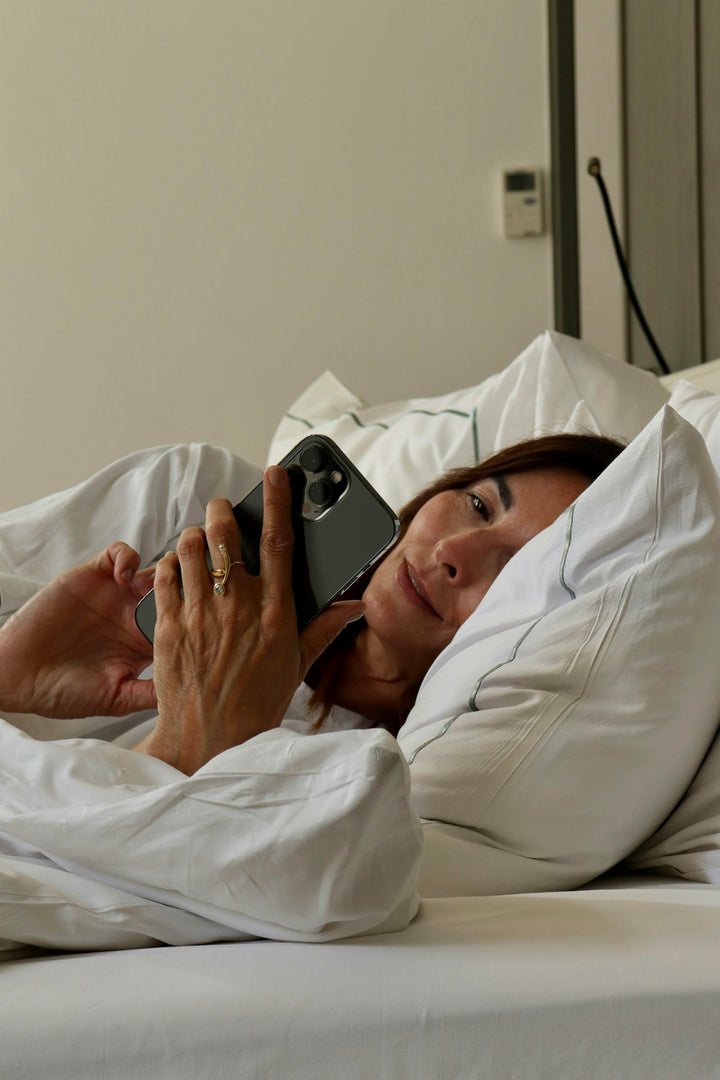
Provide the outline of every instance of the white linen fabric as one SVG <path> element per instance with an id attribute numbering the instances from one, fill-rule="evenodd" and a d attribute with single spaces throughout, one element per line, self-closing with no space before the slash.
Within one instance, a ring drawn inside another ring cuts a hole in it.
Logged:
<path id="1" fill-rule="evenodd" d="M 336 732 L 310 737 L 276 729 L 222 753 L 190 777 L 155 759 L 96 740 L 39 742 L 0 720 L 0 934 L 0 950 L 20 943 L 74 949 L 127 947 L 156 942 L 183 944 L 261 936 L 280 940 L 325 941 L 373 930 L 393 930 L 405 927 L 417 911 L 416 879 L 422 842 L 421 828 L 410 806 L 408 769 L 394 739 L 383 730 Z"/>
<path id="2" fill-rule="evenodd" d="M 716 737 L 702 765 L 687 791 L 663 825 L 630 856 L 624 865 L 630 870 L 641 870 L 679 877 L 686 880 L 720 885 L 720 739 Z"/>
<path id="3" fill-rule="evenodd" d="M 0 998 L 3 1080 L 199 1080 L 336 1080 L 397 1080 L 401 1078 L 551 1080 L 710 1080 L 720 1073 L 720 888 L 634 878 L 567 893 L 437 899 L 424 902 L 418 918 L 399 935 L 367 936 L 325 947 L 268 941 L 72 956 L 36 956 L 5 967 Z"/>
<path id="4" fill-rule="evenodd" d="M 717 662 L 716 629 L 720 598 L 720 561 L 717 557 L 717 523 L 720 512 L 720 485 L 700 435 L 672 410 L 666 407 L 559 520 L 520 549 L 494 582 L 482 603 L 430 669 L 398 740 L 410 762 L 414 806 L 426 823 L 421 895 L 480 894 L 575 887 L 624 858 L 662 822 L 685 790 L 715 733 L 720 707 L 720 669 Z"/>
<path id="5" fill-rule="evenodd" d="M 703 437 L 715 469 L 720 474 L 720 395 L 697 386 L 688 380 L 681 379 L 675 383 L 668 404 L 697 429 Z"/>
<path id="6" fill-rule="evenodd" d="M 627 861 L 628 869 L 636 868 L 680 877 L 686 880 L 720 884 L 720 734 L 713 742 L 703 763 L 687 792 L 662 826 Z M 720 396 L 699 388 L 688 380 L 680 379 L 673 387 L 670 403 L 685 419 L 696 427 L 703 437 L 716 470 L 720 475 Z"/>
<path id="7" fill-rule="evenodd" d="M 329 372 L 317 379 L 290 408 L 274 434 L 267 461 L 278 462 L 302 437 L 312 432 L 323 433 L 334 439 L 396 510 L 435 478 L 450 468 L 474 464 L 512 443 L 561 430 L 600 433 L 626 441 L 635 436 L 667 400 L 669 393 L 653 375 L 609 358 L 581 341 L 549 330 L 536 338 L 506 369 L 469 388 L 443 395 L 372 405 L 364 403 Z"/>
<path id="8" fill-rule="evenodd" d="M 307 726 L 302 689 L 294 702 L 283 730 L 270 732 L 222 754 L 190 778 L 158 760 L 94 739 L 67 736 L 121 737 L 144 716 L 58 721 L 27 715 L 0 718 L 0 954 L 20 943 L 66 949 L 124 948 L 160 942 L 183 944 L 261 936 L 314 942 L 407 925 L 417 910 L 416 880 L 422 842 L 420 825 L 410 803 L 408 768 L 395 740 L 382 730 L 333 732 L 309 738 L 297 733 Z M 114 464 L 79 486 L 0 517 L 0 585 L 4 618 L 57 572 L 92 556 L 114 538 L 127 540 L 149 564 L 172 545 L 184 526 L 203 521 L 206 501 L 218 494 L 237 500 L 258 480 L 258 471 L 227 451 L 201 444 L 143 451 Z M 354 718 L 340 713 L 333 726 L 346 727 Z M 139 736 L 127 733 L 129 746 Z"/>

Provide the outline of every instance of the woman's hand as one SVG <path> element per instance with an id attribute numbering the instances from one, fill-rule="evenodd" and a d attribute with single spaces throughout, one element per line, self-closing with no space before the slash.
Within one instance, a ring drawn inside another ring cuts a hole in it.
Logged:
<path id="1" fill-rule="evenodd" d="M 205 538 L 215 567 L 224 564 L 219 545 L 224 545 L 233 563 L 241 559 L 239 531 L 228 500 L 212 500 L 207 509 L 205 533 L 198 527 L 184 530 L 176 554 L 165 556 L 158 565 L 155 578 L 156 618 L 154 677 L 158 700 L 159 720 L 154 732 L 134 749 L 156 756 L 190 774 L 217 754 L 281 723 L 292 697 L 314 661 L 347 624 L 364 613 L 364 605 L 357 600 L 334 604 L 298 633 L 292 589 L 293 532 L 290 512 L 291 496 L 288 473 L 278 466 L 266 471 L 264 487 L 264 520 L 260 551 L 261 573 L 255 578 L 241 565 L 232 566 L 223 595 L 215 595 L 206 559 Z M 178 568 L 182 576 L 182 596 Z"/>
<path id="2" fill-rule="evenodd" d="M 152 661 L 152 648 L 134 624 L 135 606 L 153 584 L 154 569 L 137 572 L 141 557 L 127 545 L 117 541 L 88 563 L 67 571 L 44 587 L 0 628 L 0 708 L 7 712 L 34 713 L 48 717 L 69 718 L 97 715 L 123 715 L 155 706 L 153 681 L 137 679 Z"/>

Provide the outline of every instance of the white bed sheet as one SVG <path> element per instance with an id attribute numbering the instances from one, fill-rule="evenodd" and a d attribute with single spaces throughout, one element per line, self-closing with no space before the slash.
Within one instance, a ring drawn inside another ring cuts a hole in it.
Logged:
<path id="1" fill-rule="evenodd" d="M 0 1025 L 3 1080 L 48 1076 L 58 1080 L 198 1080 L 276 1080 L 340 1080 L 401 1077 L 446 1080 L 477 1078 L 672 1080 L 720 1076 L 720 888 L 639 877 L 606 880 L 578 892 L 432 900 L 424 903 L 419 918 L 403 932 L 325 944 L 255 942 L 78 955 L 39 956 L 0 966 Z"/>

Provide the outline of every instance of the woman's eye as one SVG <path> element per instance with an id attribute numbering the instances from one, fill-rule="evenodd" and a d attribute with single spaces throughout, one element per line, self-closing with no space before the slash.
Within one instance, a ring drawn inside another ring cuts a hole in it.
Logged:
<path id="1" fill-rule="evenodd" d="M 484 500 L 476 493 L 470 493 L 470 499 L 474 510 L 486 521 L 490 521 L 490 512 L 488 507 Z"/>

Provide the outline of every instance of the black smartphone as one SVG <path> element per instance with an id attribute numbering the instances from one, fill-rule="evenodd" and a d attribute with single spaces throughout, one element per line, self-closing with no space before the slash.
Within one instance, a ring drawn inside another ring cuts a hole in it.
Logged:
<path id="1" fill-rule="evenodd" d="M 311 435 L 302 440 L 280 463 L 290 474 L 292 494 L 292 515 L 295 539 L 293 562 L 293 587 L 298 625 L 300 630 L 321 611 L 348 590 L 394 543 L 399 533 L 399 521 L 394 512 L 332 440 L 323 435 Z M 263 518 L 262 481 L 233 509 L 240 531 L 242 558 L 249 573 L 256 575 L 260 572 L 260 542 Z M 139 629 L 152 643 L 156 618 L 154 594 L 151 590 L 137 605 L 135 616 Z"/>

